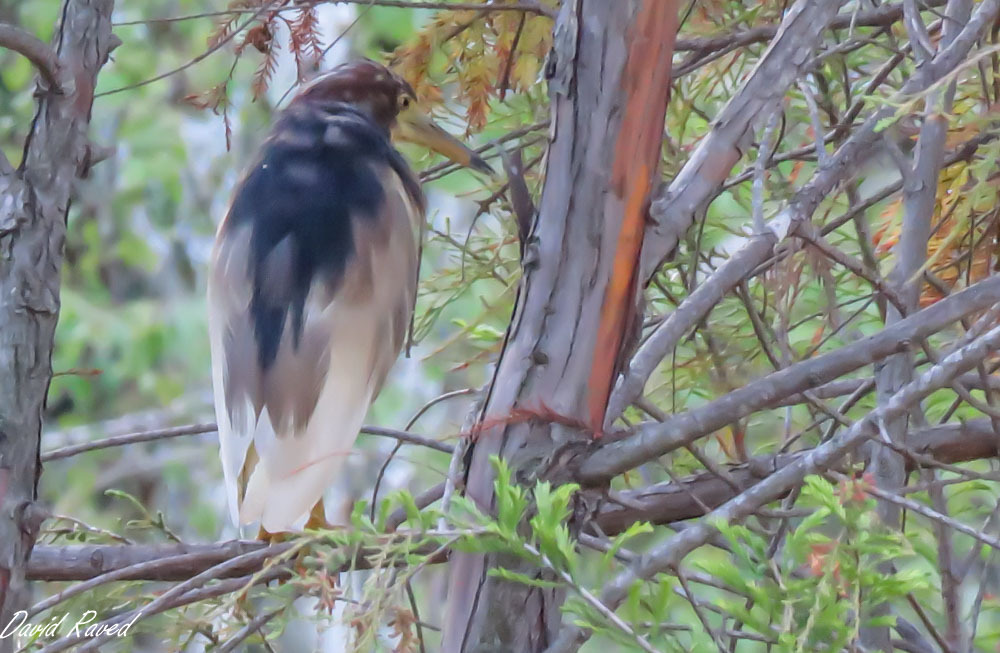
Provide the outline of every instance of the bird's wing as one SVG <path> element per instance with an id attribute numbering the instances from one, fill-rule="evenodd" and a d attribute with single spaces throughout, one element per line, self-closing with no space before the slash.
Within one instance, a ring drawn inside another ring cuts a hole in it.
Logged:
<path id="1" fill-rule="evenodd" d="M 350 215 L 352 251 L 336 275 L 314 274 L 301 294 L 299 310 L 295 309 L 299 246 L 290 235 L 272 247 L 253 273 L 255 220 L 236 221 L 232 212 L 220 229 L 209 282 L 209 314 L 215 397 L 222 460 L 232 516 L 238 524 L 259 521 L 268 532 L 287 530 L 307 513 L 332 481 L 352 446 L 370 404 L 379 391 L 403 344 L 413 305 L 417 263 L 414 230 L 423 214 L 422 203 L 390 165 L 374 167 L 384 194 L 371 216 Z M 277 336 L 265 332 L 269 320 L 278 323 Z"/>

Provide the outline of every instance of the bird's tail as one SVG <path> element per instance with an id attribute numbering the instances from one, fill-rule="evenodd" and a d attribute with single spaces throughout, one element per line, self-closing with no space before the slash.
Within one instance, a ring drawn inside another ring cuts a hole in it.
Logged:
<path id="1" fill-rule="evenodd" d="M 240 522 L 259 521 L 268 532 L 288 530 L 298 525 L 334 481 L 350 453 L 369 407 L 373 393 L 371 370 L 374 341 L 372 330 L 360 329 L 349 335 L 342 333 L 331 341 L 329 369 L 315 409 L 303 431 L 277 437 L 265 410 L 260 417 L 253 439 L 261 460 L 254 468 L 249 477 L 239 511 Z"/>

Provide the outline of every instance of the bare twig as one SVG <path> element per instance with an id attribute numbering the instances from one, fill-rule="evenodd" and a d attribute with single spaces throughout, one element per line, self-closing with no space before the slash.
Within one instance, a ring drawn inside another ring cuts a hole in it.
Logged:
<path id="1" fill-rule="evenodd" d="M 988 535 L 959 521 L 928 507 L 923 503 L 892 492 L 887 491 L 872 485 L 865 485 L 862 489 L 868 494 L 878 499 L 889 502 L 925 517 L 955 531 L 966 535 L 996 550 L 1000 550 L 1000 538 Z M 834 471 L 828 471 L 829 475 L 839 480 L 846 480 L 847 477 Z"/>
<path id="2" fill-rule="evenodd" d="M 903 0 L 904 18 L 904 23 L 908 32 L 915 57 L 921 63 L 929 58 L 935 49 L 931 42 L 926 26 L 921 19 L 916 0 Z"/>
<path id="3" fill-rule="evenodd" d="M 138 82 L 95 94 L 96 98 L 135 89 L 163 80 L 185 70 L 207 58 L 222 48 L 248 27 L 262 15 L 272 8 L 275 2 L 270 2 L 252 11 L 253 15 L 234 29 L 223 38 L 203 52 L 181 65 L 175 68 Z"/>
<path id="4" fill-rule="evenodd" d="M 756 234 L 764 233 L 766 229 L 764 218 L 764 206 L 765 180 L 768 164 L 774 152 L 778 128 L 783 118 L 780 108 L 776 108 L 767 122 L 760 140 L 758 156 L 754 166 L 754 179 L 752 189 L 753 193 L 752 202 L 752 225 Z"/>
<path id="5" fill-rule="evenodd" d="M 43 463 L 65 458 L 89 451 L 177 437 L 215 432 L 217 428 L 215 423 L 201 423 L 189 425 L 152 430 L 114 436 L 94 441 L 58 448 L 41 454 L 41 459 Z"/>
<path id="6" fill-rule="evenodd" d="M 538 14 L 553 18 L 555 13 L 549 8 L 536 2 L 512 2 L 508 3 L 498 2 L 492 3 L 452 2 L 407 0 L 299 0 L 294 6 L 279 8 L 274 11 L 286 11 L 297 10 L 304 6 L 316 6 L 324 4 L 337 3 L 372 6 L 380 6 L 405 9 L 422 9 L 456 11 L 471 10 L 487 12 L 496 12 L 513 11 Z M 156 23 L 167 23 L 252 13 L 253 9 L 234 9 L 204 12 L 188 15 L 114 22 L 114 26 L 126 26 Z"/>
<path id="7" fill-rule="evenodd" d="M 825 146 L 824 132 L 816 99 L 811 86 L 805 80 L 798 80 L 797 85 L 803 94 L 807 104 L 815 145 L 815 149 L 818 162 L 821 166 L 826 164 L 829 156 Z"/>
<path id="8" fill-rule="evenodd" d="M 218 426 L 214 423 L 200 423 L 191 425 L 152 430 L 120 435 L 75 445 L 71 445 L 46 452 L 41 455 L 41 461 L 48 462 L 65 458 L 89 451 L 191 435 L 216 432 Z M 446 453 L 452 453 L 453 447 L 442 442 L 406 431 L 371 425 L 363 425 L 360 432 L 378 436 L 392 438 L 405 443 L 418 445 Z"/>
<path id="9" fill-rule="evenodd" d="M 956 576 L 952 536 L 947 525 L 935 520 L 934 530 L 938 546 L 938 565 L 941 582 L 941 596 L 947 624 L 946 637 L 951 650 L 960 650 L 965 638 L 963 631 L 961 597 L 959 591 L 960 580 Z M 948 510 L 946 497 L 942 485 L 935 483 L 935 470 L 924 470 L 923 474 L 928 484 L 928 493 L 933 503 L 934 510 L 940 514 L 947 516 Z"/>
<path id="10" fill-rule="evenodd" d="M 218 648 L 218 653 L 229 653 L 233 651 L 247 639 L 259 631 L 262 627 L 268 623 L 282 612 L 282 610 L 272 610 L 274 611 L 265 612 L 258 615 L 235 633 Z"/>

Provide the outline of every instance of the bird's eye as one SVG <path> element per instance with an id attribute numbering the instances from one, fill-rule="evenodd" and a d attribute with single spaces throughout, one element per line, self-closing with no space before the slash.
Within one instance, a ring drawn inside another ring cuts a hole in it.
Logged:
<path id="1" fill-rule="evenodd" d="M 410 98 L 404 95 L 401 99 L 401 106 L 403 109 L 407 109 L 409 107 L 410 103 Z"/>

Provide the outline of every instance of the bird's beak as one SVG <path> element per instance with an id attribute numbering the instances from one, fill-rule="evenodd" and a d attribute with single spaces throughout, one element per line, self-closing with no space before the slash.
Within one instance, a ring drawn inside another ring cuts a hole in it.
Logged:
<path id="1" fill-rule="evenodd" d="M 426 147 L 444 156 L 457 164 L 491 175 L 496 174 L 491 166 L 479 155 L 435 123 L 426 115 L 413 105 L 399 113 L 394 131 L 397 139 Z"/>

